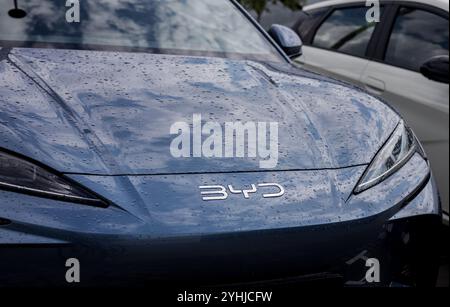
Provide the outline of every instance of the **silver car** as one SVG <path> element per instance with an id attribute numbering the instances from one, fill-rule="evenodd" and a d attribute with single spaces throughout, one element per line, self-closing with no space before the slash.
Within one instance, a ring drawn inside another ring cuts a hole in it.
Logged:
<path id="1" fill-rule="evenodd" d="M 351 82 L 384 99 L 400 112 L 416 132 L 430 158 L 433 171 L 439 185 L 444 211 L 444 221 L 448 226 L 449 192 L 449 119 L 448 50 L 448 22 L 449 0 L 439 0 L 380 1 L 380 17 L 378 21 L 368 22 L 367 14 L 372 7 L 368 7 L 366 1 L 350 0 L 336 0 L 322 2 L 304 7 L 293 28 L 303 38 L 303 54 L 297 61 L 307 68 Z"/>

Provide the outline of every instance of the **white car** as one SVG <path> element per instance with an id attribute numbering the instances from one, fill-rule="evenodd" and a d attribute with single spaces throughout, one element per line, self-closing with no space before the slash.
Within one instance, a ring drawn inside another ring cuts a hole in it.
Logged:
<path id="1" fill-rule="evenodd" d="M 429 158 L 440 190 L 444 212 L 444 221 L 448 226 L 449 192 L 449 108 L 448 43 L 449 33 L 448 26 L 449 0 L 426 0 L 380 1 L 380 22 L 368 22 L 366 16 L 368 9 L 366 1 L 348 0 L 336 0 L 322 2 L 305 7 L 293 28 L 301 37 L 304 43 L 302 56 L 296 60 L 306 68 L 333 76 L 339 79 L 345 80 L 364 88 L 371 93 L 383 98 L 400 112 L 417 134 L 422 143 Z"/>

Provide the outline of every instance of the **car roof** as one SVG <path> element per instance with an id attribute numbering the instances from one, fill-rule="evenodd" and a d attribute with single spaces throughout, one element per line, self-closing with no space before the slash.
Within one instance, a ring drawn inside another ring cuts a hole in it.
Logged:
<path id="1" fill-rule="evenodd" d="M 329 0 L 321 2 L 305 6 L 304 9 L 306 11 L 321 8 L 337 5 L 342 4 L 360 3 L 366 1 L 360 0 Z M 449 0 L 405 0 L 401 2 L 405 2 L 425 4 L 426 4 L 442 9 L 448 12 L 449 10 Z M 385 1 L 381 0 L 381 2 L 388 2 L 390 1 Z M 396 0 L 390 0 L 392 1 L 390 2 L 394 1 Z"/>

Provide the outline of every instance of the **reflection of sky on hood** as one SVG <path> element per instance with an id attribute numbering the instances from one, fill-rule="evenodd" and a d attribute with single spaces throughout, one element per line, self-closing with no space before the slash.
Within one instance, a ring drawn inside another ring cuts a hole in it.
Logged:
<path id="1" fill-rule="evenodd" d="M 303 226 L 348 219 L 351 215 L 347 214 L 354 209 L 344 204 L 365 167 L 361 167 L 329 171 L 287 172 L 269 172 L 226 174 L 204 174 L 114 177 L 92 176 L 74 176 L 75 179 L 110 199 L 121 208 L 162 229 L 167 233 L 187 234 L 192 231 L 196 233 L 209 232 L 225 232 L 239 230 L 249 230 Z M 275 182 L 282 185 L 286 192 L 283 197 L 267 199 L 262 199 L 262 193 L 271 191 L 260 188 L 247 199 L 237 194 L 230 194 L 227 200 L 206 202 L 202 200 L 198 186 L 208 184 L 232 185 L 239 190 L 253 184 L 264 183 Z M 122 184 L 124 180 L 128 181 L 129 189 Z"/>
<path id="2" fill-rule="evenodd" d="M 115 46 L 135 48 L 149 48 L 219 52 L 245 54 L 257 54 L 270 55 L 276 59 L 276 52 L 272 47 L 259 33 L 237 10 L 229 1 L 222 0 L 218 1 L 192 0 L 177 1 L 173 0 L 157 0 L 153 1 L 135 0 L 113 1 L 109 0 L 91 1 L 80 1 L 80 23 L 66 23 L 65 14 L 68 9 L 65 5 L 65 1 L 51 0 L 41 0 L 19 1 L 19 7 L 25 10 L 28 15 L 22 19 L 16 19 L 9 17 L 7 12 L 13 6 L 13 2 L 9 0 L 0 0 L 0 40 L 13 41 L 28 41 L 35 42 Z"/>

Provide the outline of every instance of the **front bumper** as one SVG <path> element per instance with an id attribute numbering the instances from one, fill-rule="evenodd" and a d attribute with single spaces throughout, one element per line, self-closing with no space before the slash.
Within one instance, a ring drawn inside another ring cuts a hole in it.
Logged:
<path id="1" fill-rule="evenodd" d="M 416 157 L 394 176 L 367 192 L 351 196 L 346 203 L 326 208 L 338 210 L 342 215 L 326 214 L 322 220 L 315 216 L 296 227 L 249 229 L 219 232 L 213 224 L 209 233 L 195 233 L 196 225 L 191 225 L 191 233 L 178 233 L 187 229 L 176 225 L 171 228 L 149 226 L 147 221 L 133 219 L 129 212 L 114 206 L 108 209 L 86 207 L 83 211 L 74 210 L 75 205 L 61 204 L 56 201 L 39 202 L 36 215 L 23 213 L 26 206 L 4 211 L 0 225 L 0 286 L 75 286 L 66 281 L 66 261 L 70 258 L 78 258 L 81 268 L 81 286 L 175 285 L 257 285 L 290 282 L 298 284 L 327 284 L 352 286 L 433 285 L 437 273 L 439 234 L 441 211 L 436 186 L 423 159 Z M 375 257 L 380 263 L 380 282 L 369 283 L 365 277 L 368 270 L 367 261 Z M 296 207 L 296 211 L 317 210 L 317 205 Z M 10 200 L 18 195 L 0 193 L 0 197 Z M 294 173 L 298 180 L 309 174 Z M 26 200 L 37 201 L 34 197 L 26 196 Z M 362 172 L 354 171 L 356 177 Z M 94 220 L 89 215 L 98 216 Z M 331 194 L 337 192 L 330 188 Z M 163 235 L 165 229 L 169 235 Z"/>

